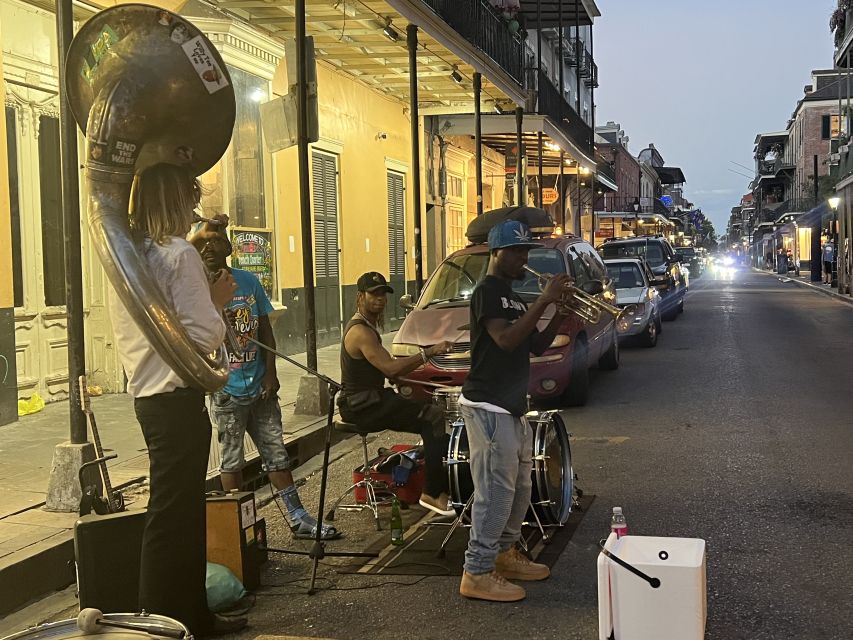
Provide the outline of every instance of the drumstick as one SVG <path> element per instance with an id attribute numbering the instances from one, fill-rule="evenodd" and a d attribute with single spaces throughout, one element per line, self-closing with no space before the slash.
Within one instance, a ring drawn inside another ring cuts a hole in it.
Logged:
<path id="1" fill-rule="evenodd" d="M 454 386 L 453 385 L 434 383 L 430 382 L 404 378 L 397 378 L 396 380 L 399 382 L 405 382 L 413 384 L 429 386 L 439 388 L 450 386 Z"/>
<path id="2" fill-rule="evenodd" d="M 143 632 L 150 635 L 167 637 L 179 640 L 183 639 L 186 635 L 186 631 L 145 624 L 136 624 L 106 620 L 100 610 L 92 608 L 85 608 L 78 613 L 77 621 L 78 627 L 83 633 L 88 634 L 100 633 L 99 626 L 113 627 Z"/>

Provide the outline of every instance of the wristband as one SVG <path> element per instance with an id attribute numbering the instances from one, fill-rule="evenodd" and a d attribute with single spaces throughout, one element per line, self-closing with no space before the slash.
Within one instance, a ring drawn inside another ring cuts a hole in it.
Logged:
<path id="1" fill-rule="evenodd" d="M 424 348 L 419 348 L 419 351 L 422 361 L 423 364 L 426 364 L 428 360 L 428 357 Z"/>

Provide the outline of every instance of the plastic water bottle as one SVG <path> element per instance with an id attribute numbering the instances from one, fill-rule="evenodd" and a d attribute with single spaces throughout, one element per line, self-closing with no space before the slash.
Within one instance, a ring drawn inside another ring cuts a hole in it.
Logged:
<path id="1" fill-rule="evenodd" d="M 613 511 L 611 519 L 611 530 L 617 535 L 617 539 L 628 534 L 628 529 L 627 522 L 621 507 L 613 507 Z"/>
<path id="2" fill-rule="evenodd" d="M 404 532 L 401 512 L 400 503 L 396 495 L 393 498 L 392 503 L 390 523 L 391 537 L 391 543 L 395 545 L 404 545 Z"/>

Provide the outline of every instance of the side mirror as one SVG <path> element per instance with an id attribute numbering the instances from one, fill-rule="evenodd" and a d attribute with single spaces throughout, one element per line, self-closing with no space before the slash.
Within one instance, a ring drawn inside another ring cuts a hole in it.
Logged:
<path id="1" fill-rule="evenodd" d="M 414 307 L 414 303 L 413 303 L 411 294 L 405 294 L 399 298 L 399 306 L 407 311 L 411 311 Z"/>
<path id="2" fill-rule="evenodd" d="M 590 295 L 596 295 L 601 294 L 604 290 L 604 286 L 602 282 L 598 280 L 592 280 L 581 285 L 580 289 L 586 293 Z"/>

